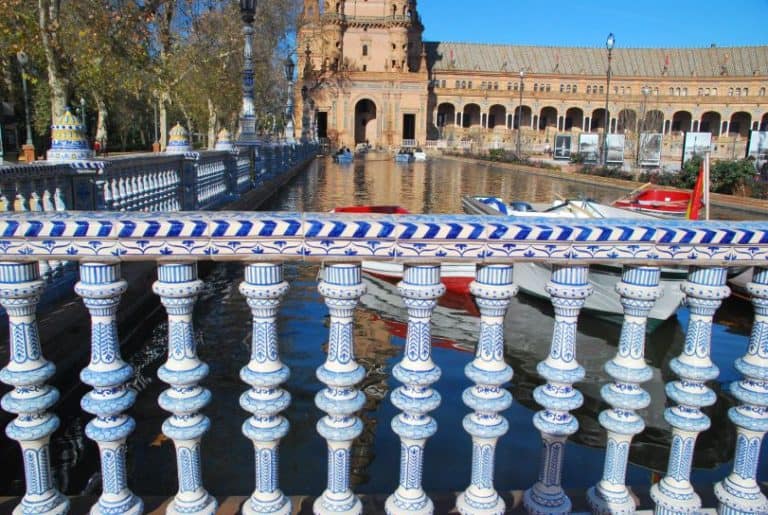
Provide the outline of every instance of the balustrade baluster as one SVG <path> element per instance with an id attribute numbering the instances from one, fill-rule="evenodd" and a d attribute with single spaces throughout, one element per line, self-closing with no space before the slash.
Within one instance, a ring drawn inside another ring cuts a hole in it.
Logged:
<path id="1" fill-rule="evenodd" d="M 656 267 L 629 266 L 624 268 L 622 279 L 616 286 L 624 311 L 624 318 L 616 356 L 605 365 L 606 372 L 614 379 L 614 383 L 603 386 L 601 396 L 612 408 L 601 412 L 599 420 L 607 432 L 606 456 L 602 480 L 588 491 L 587 499 L 594 514 L 609 515 L 635 513 L 635 503 L 625 484 L 627 462 L 632 438 L 645 428 L 644 420 L 634 411 L 646 408 L 650 403 L 650 395 L 638 385 L 652 379 L 652 370 L 646 365 L 644 357 L 646 323 L 650 312 L 655 302 L 663 293 L 659 285 L 661 270 Z"/>
<path id="2" fill-rule="evenodd" d="M 43 208 L 41 199 L 36 189 L 36 184 L 30 180 L 30 186 L 31 190 L 29 193 L 29 212 L 42 212 Z M 46 260 L 39 260 L 38 265 L 40 273 L 46 280 L 50 280 L 53 274 L 51 264 Z"/>
<path id="3" fill-rule="evenodd" d="M 433 514 L 434 505 L 422 488 L 423 455 L 426 442 L 437 430 L 436 421 L 427 414 L 438 407 L 441 399 L 438 392 L 429 387 L 440 378 L 441 369 L 432 361 L 430 319 L 438 299 L 445 291 L 445 287 L 440 281 L 440 265 L 405 265 L 403 279 L 396 285 L 408 312 L 408 326 L 403 358 L 393 369 L 393 376 L 403 384 L 390 394 L 393 405 L 403 411 L 392 419 L 392 428 L 401 441 L 400 475 L 398 489 L 386 499 L 385 509 L 388 514 Z"/>
<path id="4" fill-rule="evenodd" d="M 125 211 L 127 207 L 128 203 L 127 191 L 126 186 L 126 179 L 122 176 L 117 180 L 118 194 L 116 195 L 117 207 L 120 211 Z"/>
<path id="5" fill-rule="evenodd" d="M 208 366 L 198 359 L 192 317 L 194 303 L 204 283 L 197 278 L 197 263 L 160 264 L 158 268 L 158 280 L 153 285 L 153 291 L 159 296 L 168 313 L 168 360 L 158 371 L 158 378 L 172 386 L 160 395 L 159 404 L 165 410 L 171 412 L 171 416 L 162 425 L 163 434 L 175 442 L 179 490 L 168 509 L 169 514 L 185 514 L 208 515 L 216 512 L 217 503 L 203 487 L 201 474 L 200 439 L 209 430 L 210 420 L 199 411 L 210 402 L 211 394 L 198 383 L 208 375 Z"/>
<path id="6" fill-rule="evenodd" d="M 543 515 L 571 513 L 571 502 L 561 486 L 561 473 L 567 437 L 578 430 L 578 421 L 570 412 L 583 404 L 583 395 L 571 385 L 584 379 L 585 371 L 576 360 L 576 334 L 578 315 L 587 297 L 591 294 L 593 289 L 588 280 L 588 268 L 584 266 L 567 266 L 555 265 L 546 288 L 551 298 L 555 314 L 555 321 L 549 357 L 537 365 L 537 372 L 548 381 L 534 390 L 534 399 L 545 408 L 536 413 L 533 418 L 534 426 L 541 432 L 543 448 L 538 481 L 524 493 L 523 503 L 529 514 Z"/>
<path id="7" fill-rule="evenodd" d="M 19 442 L 23 457 L 26 486 L 25 495 L 14 513 L 26 515 L 37 514 L 58 515 L 68 512 L 70 501 L 59 492 L 53 482 L 50 465 L 50 436 L 59 426 L 59 417 L 47 411 L 59 400 L 58 390 L 44 383 L 55 374 L 55 366 L 43 358 L 36 317 L 36 308 L 44 288 L 44 282 L 40 279 L 37 262 L 23 263 L 0 262 L 0 303 L 7 312 L 9 324 L 9 350 L 10 360 L 7 366 L 0 371 L 0 381 L 14 388 L 3 396 L 1 403 L 3 409 L 18 416 L 5 427 L 8 437 Z"/>
<path id="8" fill-rule="evenodd" d="M 768 501 L 755 480 L 762 440 L 768 429 L 768 268 L 755 267 L 753 275 L 753 280 L 746 286 L 751 294 L 755 312 L 755 318 L 746 354 L 735 361 L 735 368 L 743 374 L 744 378 L 731 384 L 731 393 L 743 404 L 729 409 L 728 416 L 736 426 L 737 432 L 733 471 L 728 477 L 716 484 L 714 490 L 719 502 L 718 515 L 764 514 L 768 512 Z"/>
<path id="9" fill-rule="evenodd" d="M 327 264 L 323 270 L 323 277 L 319 284 L 318 290 L 324 298 L 330 314 L 330 324 L 327 359 L 317 370 L 317 378 L 327 386 L 314 397 L 317 407 L 328 414 L 317 423 L 318 433 L 328 441 L 328 469 L 327 488 L 313 505 L 314 513 L 319 515 L 336 514 L 358 515 L 362 513 L 362 504 L 350 487 L 351 446 L 354 439 L 361 434 L 363 426 L 360 418 L 354 415 L 364 405 L 365 395 L 354 387 L 365 377 L 365 369 L 355 361 L 353 323 L 354 308 L 366 290 L 361 278 L 360 264 Z"/>
<path id="10" fill-rule="evenodd" d="M 89 365 L 80 373 L 81 380 L 95 389 L 83 397 L 81 404 L 84 411 L 97 416 L 86 425 L 86 435 L 97 443 L 100 450 L 103 492 L 98 502 L 91 511 L 91 515 L 108 514 L 139 514 L 143 512 L 143 502 L 128 489 L 126 463 L 126 440 L 135 428 L 134 419 L 123 413 L 134 404 L 136 392 L 127 386 L 133 375 L 133 368 L 124 362 L 120 354 L 120 343 L 117 332 L 116 315 L 121 296 L 127 289 L 127 282 L 120 277 L 120 264 L 83 263 L 80 267 L 80 280 L 75 286 L 76 293 L 81 296 L 91 315 L 91 357 Z"/>
<path id="11" fill-rule="evenodd" d="M 512 405 L 512 395 L 501 386 L 513 377 L 513 369 L 504 362 L 504 347 L 503 320 L 511 299 L 519 290 L 513 283 L 513 268 L 506 265 L 486 265 L 478 269 L 475 281 L 470 284 L 470 291 L 474 295 L 481 313 L 479 338 L 474 360 L 465 367 L 465 375 L 476 384 L 465 390 L 462 396 L 464 403 L 475 412 L 466 416 L 463 421 L 464 428 L 472 437 L 472 475 L 471 484 L 457 499 L 457 510 L 464 515 L 485 515 L 504 514 L 506 505 L 493 487 L 495 449 L 497 440 L 508 431 L 509 423 L 498 413 Z"/>
<path id="12" fill-rule="evenodd" d="M 253 414 L 243 425 L 242 429 L 245 436 L 252 440 L 255 452 L 256 474 L 256 489 L 243 507 L 244 514 L 265 513 L 283 515 L 292 514 L 292 504 L 278 487 L 278 447 L 281 439 L 289 432 L 289 422 L 279 413 L 290 405 L 291 395 L 279 386 L 289 378 L 289 369 L 280 361 L 277 334 L 277 323 L 276 318 L 281 298 L 288 291 L 289 285 L 284 281 L 282 264 L 263 263 L 246 265 L 245 270 L 245 281 L 240 284 L 239 290 L 246 298 L 253 315 L 250 362 L 240 372 L 240 378 L 252 388 L 240 396 L 240 406 Z"/>
<path id="13" fill-rule="evenodd" d="M 687 280 L 682 286 L 690 313 L 683 352 L 670 362 L 670 367 L 681 379 L 667 384 L 665 389 L 667 396 L 678 404 L 665 410 L 664 418 L 672 427 L 672 440 L 667 472 L 664 478 L 652 487 L 651 496 L 655 503 L 655 515 L 673 515 L 697 513 L 701 508 L 701 501 L 689 481 L 695 443 L 699 433 L 710 428 L 710 420 L 700 409 L 716 402 L 715 394 L 704 382 L 718 378 L 719 370 L 710 359 L 712 319 L 717 309 L 731 291 L 725 286 L 727 269 L 718 267 L 709 268 L 691 267 Z"/>

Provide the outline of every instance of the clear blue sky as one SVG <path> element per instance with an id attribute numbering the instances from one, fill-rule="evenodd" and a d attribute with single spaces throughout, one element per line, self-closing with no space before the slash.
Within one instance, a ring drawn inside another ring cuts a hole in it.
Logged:
<path id="1" fill-rule="evenodd" d="M 617 47 L 703 47 L 714 43 L 720 46 L 768 45 L 768 0 L 502 0 L 419 0 L 417 5 L 425 27 L 424 39 L 428 41 L 460 41 L 464 42 L 596 47 L 604 45 L 609 32 L 615 33 Z"/>

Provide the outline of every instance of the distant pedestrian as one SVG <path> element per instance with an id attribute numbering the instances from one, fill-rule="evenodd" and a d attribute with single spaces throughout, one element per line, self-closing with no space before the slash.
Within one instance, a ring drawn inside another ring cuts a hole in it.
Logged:
<path id="1" fill-rule="evenodd" d="M 100 155 L 101 151 L 101 142 L 98 140 L 96 140 L 93 146 L 95 155 L 98 156 Z"/>

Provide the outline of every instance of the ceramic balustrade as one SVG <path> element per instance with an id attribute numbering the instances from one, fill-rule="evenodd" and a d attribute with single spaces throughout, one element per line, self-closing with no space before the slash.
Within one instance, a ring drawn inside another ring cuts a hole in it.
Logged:
<path id="1" fill-rule="evenodd" d="M 404 277 L 398 288 L 409 317 L 404 353 L 392 374 L 401 384 L 390 396 L 400 412 L 391 423 L 401 442 L 399 485 L 386 504 L 387 513 L 433 513 L 435 509 L 421 486 L 426 443 L 438 428 L 430 413 L 441 401 L 433 385 L 441 373 L 430 352 L 431 313 L 442 292 L 439 262 L 478 263 L 477 277 L 470 287 L 481 313 L 480 334 L 474 360 L 466 367 L 467 387 L 462 399 L 472 411 L 464 419 L 464 428 L 472 437 L 472 463 L 466 465 L 469 485 L 455 503 L 460 514 L 502 514 L 506 506 L 494 486 L 495 447 L 509 429 L 502 412 L 513 402 L 505 386 L 513 373 L 503 354 L 503 315 L 516 291 L 512 273 L 516 264 L 545 263 L 553 267 L 548 289 L 555 312 L 551 349 L 537 369 L 545 382 L 533 395 L 542 408 L 532 419 L 543 440 L 539 479 L 522 497 L 528 513 L 568 513 L 572 507 L 560 477 L 567 438 L 579 430 L 572 412 L 582 404 L 582 396 L 574 386 L 585 374 L 577 360 L 576 327 L 580 310 L 592 290 L 588 277 L 589 264 L 608 262 L 626 267 L 616 287 L 625 313 L 616 356 L 604 365 L 612 380 L 600 392 L 609 407 L 599 415 L 608 439 L 603 477 L 586 495 L 594 513 L 634 513 L 634 500 L 625 483 L 628 449 L 644 423 L 638 411 L 648 405 L 649 395 L 640 386 L 650 375 L 644 360 L 645 323 L 659 292 L 659 261 L 690 267 L 683 289 L 690 314 L 684 349 L 669 365 L 678 377 L 666 386 L 671 407 L 663 414 L 673 429 L 668 472 L 650 491 L 658 514 L 700 513 L 702 505 L 689 479 L 696 437 L 710 425 L 702 409 L 714 403 L 715 394 L 704 384 L 719 374 L 710 357 L 712 318 L 729 291 L 724 284 L 728 267 L 757 266 L 749 287 L 755 308 L 755 322 L 746 354 L 734 364 L 743 377 L 731 387 L 738 404 L 728 413 L 738 435 L 732 472 L 714 487 L 722 514 L 758 514 L 768 509 L 756 477 L 760 445 L 768 426 L 768 271 L 759 267 L 768 257 L 768 229 L 763 222 L 684 222 L 650 221 L 631 226 L 622 220 L 539 220 L 535 223 L 497 217 L 409 215 L 349 215 L 302 213 L 102 213 L 61 213 L 43 210 L 0 214 L 0 303 L 7 309 L 11 338 L 10 362 L 0 375 L 13 389 L 3 399 L 2 408 L 19 416 L 6 429 L 21 444 L 27 491 L 20 505 L 20 513 L 64 513 L 68 503 L 56 489 L 50 469 L 49 440 L 59 421 L 51 411 L 59 396 L 47 383 L 55 369 L 43 357 L 34 312 L 43 287 L 36 260 L 81 261 L 81 281 L 76 288 L 92 314 L 92 359 L 81 378 L 94 389 L 83 400 L 83 409 L 95 415 L 86 432 L 99 445 L 104 478 L 102 496 L 94 509 L 106 513 L 113 505 L 140 511 L 125 475 L 125 440 L 134 427 L 125 412 L 134 399 L 125 386 L 132 372 L 120 358 L 113 318 L 124 286 L 118 267 L 122 261 L 159 261 L 155 290 L 168 311 L 168 359 L 157 374 L 170 386 L 160 397 L 160 405 L 170 413 L 162 432 L 175 443 L 179 489 L 170 506 L 170 513 L 214 513 L 216 504 L 201 482 L 201 438 L 212 427 L 203 410 L 212 397 L 203 384 L 208 368 L 197 356 L 192 310 L 201 285 L 195 269 L 200 260 L 243 261 L 246 277 L 240 288 L 253 314 L 251 356 L 240 373 L 247 386 L 239 402 L 251 415 L 243 425 L 243 435 L 252 441 L 257 474 L 255 488 L 242 510 L 247 513 L 290 513 L 292 504 L 278 486 L 278 447 L 290 429 L 282 413 L 290 404 L 288 369 L 280 360 L 276 323 L 280 300 L 288 288 L 280 263 L 288 261 L 324 263 L 319 289 L 330 311 L 327 357 L 316 373 L 323 387 L 314 400 L 325 415 L 316 428 L 327 442 L 328 484 L 313 506 L 315 514 L 362 513 L 362 502 L 353 492 L 350 475 L 351 445 L 363 427 L 356 414 L 366 398 L 357 387 L 366 372 L 355 359 L 353 328 L 355 308 L 366 288 L 360 269 L 362 260 L 397 260 L 404 264 Z"/>

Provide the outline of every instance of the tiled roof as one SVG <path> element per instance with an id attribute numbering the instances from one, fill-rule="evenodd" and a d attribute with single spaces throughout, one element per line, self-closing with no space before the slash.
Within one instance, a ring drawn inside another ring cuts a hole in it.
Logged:
<path id="1" fill-rule="evenodd" d="M 603 48 L 548 47 L 442 42 L 425 42 L 430 68 L 436 71 L 446 71 L 451 70 L 517 73 L 521 69 L 534 74 L 568 74 L 594 76 L 605 76 L 607 64 L 607 51 Z M 612 74 L 616 76 L 639 76 L 646 77 L 669 76 L 673 77 L 768 76 L 768 46 L 746 47 L 672 48 L 614 48 L 612 56 Z"/>

